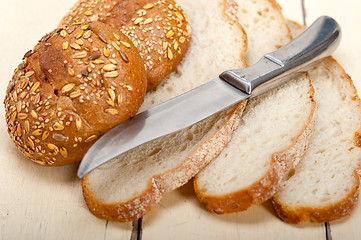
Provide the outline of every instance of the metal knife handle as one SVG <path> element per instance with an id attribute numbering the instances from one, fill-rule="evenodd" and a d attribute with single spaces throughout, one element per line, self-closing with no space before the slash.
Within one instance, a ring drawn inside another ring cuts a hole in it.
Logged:
<path id="1" fill-rule="evenodd" d="M 324 16 L 319 18 L 307 29 L 300 35 L 288 44 L 278 50 L 263 56 L 255 65 L 248 67 L 246 72 L 244 69 L 230 70 L 223 72 L 220 76 L 221 79 L 228 83 L 252 96 L 256 96 L 261 94 L 274 87 L 277 87 L 301 72 L 307 71 L 312 65 L 321 59 L 332 54 L 339 44 L 341 37 L 341 28 L 335 20 L 327 16 Z"/>

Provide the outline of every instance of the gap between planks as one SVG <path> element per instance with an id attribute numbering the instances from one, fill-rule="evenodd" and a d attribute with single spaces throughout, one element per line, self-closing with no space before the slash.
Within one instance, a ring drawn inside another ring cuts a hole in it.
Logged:
<path id="1" fill-rule="evenodd" d="M 306 17 L 306 13 L 305 0 L 301 0 L 301 8 L 303 21 L 303 25 L 306 26 L 307 26 Z"/>
<path id="2" fill-rule="evenodd" d="M 136 221 L 134 221 L 132 225 L 133 227 L 131 235 L 130 240 L 141 240 L 142 238 L 142 218 L 141 218 Z"/>

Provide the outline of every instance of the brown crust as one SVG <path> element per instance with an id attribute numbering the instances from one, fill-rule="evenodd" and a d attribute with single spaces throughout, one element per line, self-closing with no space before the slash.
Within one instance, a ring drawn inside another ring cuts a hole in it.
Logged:
<path id="1" fill-rule="evenodd" d="M 160 201 L 162 194 L 157 186 L 154 182 L 154 179 L 151 179 L 149 183 L 147 188 L 138 196 L 133 198 L 126 202 L 115 203 L 111 204 L 106 204 L 99 200 L 94 198 L 92 192 L 88 187 L 87 176 L 85 176 L 82 181 L 83 196 L 88 207 L 88 208 L 96 217 L 109 220 L 121 222 L 125 222 L 134 221 L 138 219 L 150 211 L 153 206 Z"/>
<path id="2" fill-rule="evenodd" d="M 154 205 L 160 201 L 164 193 L 171 191 L 185 184 L 193 177 L 213 159 L 219 155 L 224 147 L 230 140 L 233 132 L 239 124 L 242 113 L 246 105 L 246 101 L 243 101 L 236 106 L 221 127 L 192 153 L 180 164 L 176 167 L 159 175 L 151 177 L 149 181 L 148 186 L 141 194 L 126 202 L 120 202 L 109 204 L 104 203 L 100 200 L 94 197 L 89 186 L 88 175 L 84 177 L 82 181 L 83 195 L 89 209 L 97 217 L 121 222 L 134 221 L 148 213 Z"/>
<path id="3" fill-rule="evenodd" d="M 333 204 L 317 208 L 309 207 L 301 206 L 303 207 L 294 206 L 290 206 L 284 205 L 278 201 L 277 197 L 273 197 L 271 201 L 274 208 L 279 218 L 288 223 L 297 224 L 303 222 L 317 222 L 317 223 L 333 221 L 349 215 L 357 203 L 359 194 L 359 177 L 355 170 L 353 177 L 355 180 L 355 185 L 347 196 L 338 202 Z"/>
<path id="4" fill-rule="evenodd" d="M 93 0 L 80 0 L 63 19 L 61 24 L 67 24 L 73 22 L 81 21 L 85 22 L 90 21 L 100 21 L 116 28 L 130 38 L 138 49 L 143 60 L 147 74 L 148 82 L 148 90 L 155 88 L 168 74 L 174 71 L 176 67 L 183 57 L 187 50 L 190 38 L 190 29 L 188 23 L 188 19 L 179 5 L 173 0 L 107 0 L 103 1 Z"/>
<path id="5" fill-rule="evenodd" d="M 4 102 L 5 106 L 8 131 L 16 145 L 28 158 L 42 165 L 55 166 L 70 164 L 81 160 L 84 154 L 94 141 L 111 128 L 136 114 L 143 101 L 146 88 L 146 79 L 143 64 L 136 48 L 127 37 L 113 28 L 102 23 L 96 22 L 87 24 L 78 23 L 68 26 L 63 26 L 44 36 L 34 48 L 25 55 L 24 60 L 15 71 L 13 78 L 9 84 Z"/>
<path id="6" fill-rule="evenodd" d="M 361 168 L 361 158 L 358 168 L 356 169 L 351 177 L 354 179 L 354 186 L 350 190 L 349 194 L 339 201 L 332 204 L 319 207 L 299 206 L 290 206 L 281 202 L 274 196 L 272 200 L 272 204 L 277 214 L 283 221 L 294 224 L 311 221 L 312 222 L 326 222 L 336 220 L 348 215 L 349 215 L 355 206 L 358 200 L 359 192 L 360 179 L 359 178 L 359 172 Z M 353 92 L 353 96 L 357 102 L 358 110 L 361 111 L 361 101 L 357 94 L 356 88 L 353 84 L 352 80 L 348 74 L 344 70 L 340 64 L 332 57 L 328 57 L 324 62 L 324 64 L 328 64 L 341 69 L 342 73 L 340 77 L 347 81 Z M 355 132 L 354 138 L 354 142 L 355 146 L 360 147 L 360 140 L 359 138 L 361 130 Z"/>
<path id="7" fill-rule="evenodd" d="M 310 87 L 310 100 L 312 104 L 312 109 L 307 121 L 299 134 L 292 144 L 286 149 L 278 153 L 274 153 L 271 162 L 271 167 L 264 176 L 247 188 L 231 193 L 220 196 L 212 196 L 204 194 L 197 184 L 197 177 L 195 177 L 194 184 L 195 192 L 201 203 L 210 211 L 220 214 L 229 213 L 246 210 L 251 206 L 255 204 L 259 204 L 267 200 L 273 196 L 287 178 L 288 175 L 298 163 L 303 155 L 308 145 L 308 142 L 311 136 L 314 124 L 314 116 L 316 105 L 313 98 L 314 90 L 311 84 L 309 77 L 307 77 Z"/>

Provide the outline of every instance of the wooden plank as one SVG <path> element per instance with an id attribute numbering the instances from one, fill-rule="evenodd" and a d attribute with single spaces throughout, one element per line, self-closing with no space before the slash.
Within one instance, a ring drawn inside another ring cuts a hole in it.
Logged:
<path id="1" fill-rule="evenodd" d="M 318 0 L 316 1 L 306 1 L 307 23 L 310 23 L 320 15 L 327 15 L 331 16 L 337 20 L 341 26 L 342 30 L 342 40 L 340 45 L 334 56 L 344 68 L 353 80 L 360 96 L 361 86 L 361 60 L 360 56 L 361 50 L 361 33 L 360 29 L 361 23 L 361 18 L 360 14 L 361 4 L 360 0 L 344 0 L 342 1 Z M 352 239 L 360 239 L 361 233 L 360 225 L 361 221 L 361 208 L 359 202 L 358 205 L 353 211 L 350 216 L 334 222 L 330 222 L 331 234 L 333 240 Z"/>
<path id="2" fill-rule="evenodd" d="M 4 117 L 0 117 L 0 124 L 0 239 L 110 239 L 130 239 L 132 231 L 132 224 L 108 223 L 93 216 L 86 207 L 81 191 L 80 180 L 76 178 L 77 165 L 52 168 L 43 167 L 33 163 L 27 159 L 18 151 L 8 135 Z M 2 78 L 0 85 L 0 100 L 4 99 L 6 88 L 13 71 L 20 62 L 25 52 L 32 48 L 42 36 L 56 27 L 60 20 L 77 0 L 39 0 L 35 1 L 17 0 L 0 2 L 1 9 L 0 20 L 2 24 L 2 32 L 0 40 L 0 51 L 2 56 L 0 60 L 0 74 Z M 0 110 L 4 114 L 4 106 L 0 103 Z"/>

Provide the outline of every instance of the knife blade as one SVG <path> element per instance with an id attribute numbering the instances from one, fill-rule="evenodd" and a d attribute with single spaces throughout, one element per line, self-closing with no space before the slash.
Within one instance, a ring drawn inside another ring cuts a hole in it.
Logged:
<path id="1" fill-rule="evenodd" d="M 80 164 L 77 175 L 81 178 L 94 169 L 117 156 L 140 145 L 188 127 L 208 117 L 249 97 L 254 97 L 282 84 L 300 73 L 305 71 L 323 58 L 328 56 L 338 47 L 341 36 L 341 28 L 335 20 L 327 16 L 319 18 L 297 38 L 285 46 L 274 52 L 265 55 L 254 65 L 244 69 L 229 70 L 222 73 L 216 78 L 205 84 L 139 114 L 112 129 L 104 135 L 88 150 Z"/>

